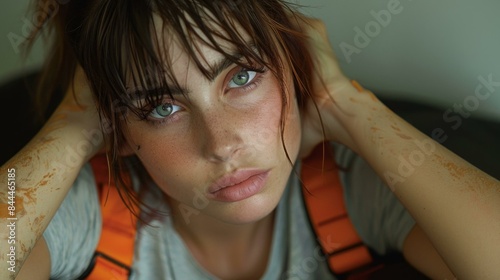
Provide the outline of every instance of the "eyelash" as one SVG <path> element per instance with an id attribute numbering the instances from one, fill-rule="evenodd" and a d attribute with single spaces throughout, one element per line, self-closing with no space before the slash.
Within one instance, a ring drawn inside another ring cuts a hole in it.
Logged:
<path id="1" fill-rule="evenodd" d="M 236 74 L 245 71 L 251 71 L 256 72 L 255 77 L 251 80 L 244 86 L 231 88 L 226 88 L 224 92 L 226 93 L 229 91 L 235 90 L 239 91 L 246 92 L 250 91 L 256 88 L 261 82 L 264 75 L 268 70 L 267 68 L 263 67 L 256 68 L 250 67 L 244 68 L 246 67 L 238 67 L 236 71 L 235 70 L 231 76 L 232 79 Z M 149 113 L 142 118 L 144 120 L 148 123 L 153 125 L 159 127 L 170 122 L 175 121 L 176 113 L 161 119 L 157 118 L 155 119 L 150 117 L 151 112 L 161 105 L 169 103 L 170 105 L 181 106 L 172 101 L 167 101 L 159 105 L 152 107 L 153 109 L 149 110 Z M 226 84 L 229 84 L 229 80 Z"/>
<path id="2" fill-rule="evenodd" d="M 231 75 L 231 79 L 232 78 L 237 74 L 244 71 L 252 72 L 256 72 L 256 74 L 254 78 L 249 82 L 245 85 L 240 87 L 228 88 L 225 91 L 226 94 L 228 91 L 235 90 L 239 91 L 246 92 L 250 91 L 257 87 L 260 83 L 264 74 L 267 72 L 267 68 L 261 67 L 259 68 L 240 68 Z M 229 82 L 226 83 L 229 84 Z"/>

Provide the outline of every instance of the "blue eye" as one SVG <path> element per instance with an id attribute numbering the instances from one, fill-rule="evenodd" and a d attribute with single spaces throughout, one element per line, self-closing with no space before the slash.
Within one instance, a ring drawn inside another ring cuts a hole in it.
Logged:
<path id="1" fill-rule="evenodd" d="M 166 118 L 170 116 L 181 109 L 179 106 L 170 103 L 166 103 L 156 107 L 151 111 L 150 116 L 154 118 L 161 119 Z"/>
<path id="2" fill-rule="evenodd" d="M 229 82 L 228 87 L 231 88 L 235 88 L 242 87 L 246 85 L 254 79 L 257 73 L 256 71 L 250 71 L 243 69 L 242 70 L 235 74 Z"/>

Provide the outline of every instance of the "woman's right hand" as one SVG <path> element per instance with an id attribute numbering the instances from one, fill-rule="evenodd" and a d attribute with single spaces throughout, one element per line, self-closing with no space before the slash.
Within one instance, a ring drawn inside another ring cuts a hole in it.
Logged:
<path id="1" fill-rule="evenodd" d="M 104 144 L 99 115 L 96 106 L 92 93 L 87 81 L 86 75 L 81 67 L 77 66 L 74 78 L 67 90 L 65 96 L 62 101 L 46 124 L 42 129 L 42 134 L 46 135 L 59 134 L 58 131 L 62 126 L 75 132 L 74 136 L 80 137 L 81 139 L 77 146 L 79 147 L 78 152 L 82 156 L 87 160 L 104 148 Z M 69 137 L 66 132 L 61 137 Z"/>
<path id="2" fill-rule="evenodd" d="M 15 185 L 0 184 L 0 196 L 7 199 L 13 187 L 15 191 L 15 207 L 8 214 L 10 218 L 16 218 L 16 242 L 14 247 L 16 254 L 16 266 L 13 272 L 6 269 L 0 271 L 0 279 L 14 279 L 19 271 L 18 279 L 48 279 L 50 271 L 50 255 L 42 235 L 79 173 L 83 165 L 94 155 L 103 148 L 103 140 L 98 113 L 83 70 L 78 66 L 73 82 L 67 90 L 63 100 L 37 135 L 19 152 L 0 168 L 0 182 L 7 182 L 15 173 Z M 6 242 L 1 242 L 0 247 L 0 252 L 8 252 L 12 247 Z M 9 232 L 0 230 L 0 239 L 7 241 Z M 0 222 L 0 228 L 7 228 L 7 219 L 3 218 Z M 7 254 L 1 254 L 0 262 L 7 263 Z M 1 207 L 7 208 L 7 204 L 1 203 Z"/>

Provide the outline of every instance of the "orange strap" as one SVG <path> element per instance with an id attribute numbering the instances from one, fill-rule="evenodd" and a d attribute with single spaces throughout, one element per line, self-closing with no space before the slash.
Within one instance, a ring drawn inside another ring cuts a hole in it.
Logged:
<path id="1" fill-rule="evenodd" d="M 92 167 L 98 190 L 100 193 L 101 209 L 103 225 L 100 239 L 93 260 L 94 267 L 85 279 L 91 280 L 110 279 L 126 279 L 130 276 L 134 253 L 135 238 L 137 223 L 137 219 L 129 210 L 122 200 L 113 181 L 109 179 L 107 160 L 105 156 L 96 156 L 90 162 Z M 135 212 L 138 213 L 134 205 L 133 205 Z"/>
<path id="2" fill-rule="evenodd" d="M 328 257 L 328 263 L 332 271 L 337 274 L 344 274 L 372 263 L 373 259 L 368 249 L 362 242 L 349 218 L 345 207 L 342 188 L 337 167 L 333 160 L 333 152 L 329 143 L 324 143 L 317 146 L 309 157 L 302 161 L 301 176 L 304 185 L 303 192 L 304 199 L 311 223 L 323 251 Z"/>

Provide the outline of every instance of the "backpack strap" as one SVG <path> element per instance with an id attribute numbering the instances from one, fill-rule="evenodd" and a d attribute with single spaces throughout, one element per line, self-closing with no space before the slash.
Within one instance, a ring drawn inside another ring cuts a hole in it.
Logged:
<path id="1" fill-rule="evenodd" d="M 316 146 L 311 155 L 302 161 L 301 176 L 304 185 L 303 194 L 306 208 L 309 214 L 309 218 L 312 226 L 323 252 L 327 256 L 329 266 L 333 273 L 340 275 L 344 275 L 348 273 L 371 264 L 373 260 L 368 248 L 361 240 L 348 216 L 344 202 L 343 191 L 338 172 L 338 168 L 333 159 L 334 155 L 329 143 L 326 142 Z"/>
<path id="2" fill-rule="evenodd" d="M 89 280 L 106 279 L 112 279 L 123 280 L 128 279 L 131 273 L 131 269 L 134 253 L 135 238 L 137 225 L 137 219 L 126 206 L 117 190 L 115 183 L 109 177 L 107 160 L 106 156 L 95 156 L 90 162 L 92 167 L 98 190 L 100 199 L 102 218 L 103 224 L 99 243 L 95 252 L 91 263 L 88 269 L 80 278 Z M 138 213 L 136 205 L 131 205 L 137 214 Z M 127 175 L 125 180 L 130 180 Z"/>

